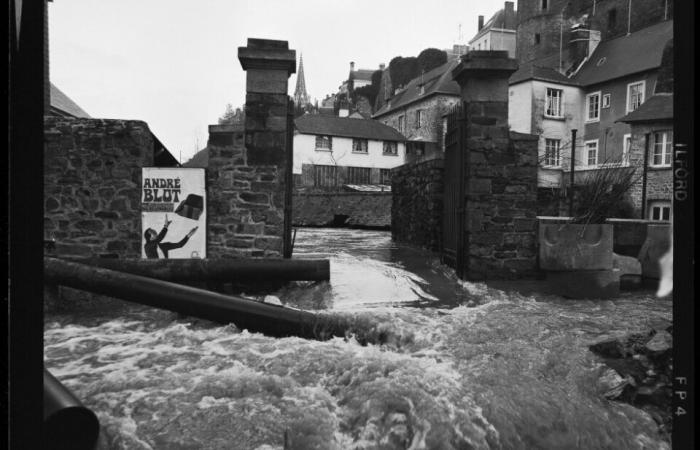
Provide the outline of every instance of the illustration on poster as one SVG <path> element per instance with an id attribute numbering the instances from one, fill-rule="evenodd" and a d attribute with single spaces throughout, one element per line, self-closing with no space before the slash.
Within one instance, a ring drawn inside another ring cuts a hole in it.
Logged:
<path id="1" fill-rule="evenodd" d="M 145 240 L 144 249 L 147 258 L 151 259 L 155 259 L 159 258 L 157 249 L 160 249 L 163 254 L 164 258 L 168 258 L 169 251 L 181 248 L 185 246 L 191 236 L 197 231 L 198 227 L 196 226 L 189 231 L 179 242 L 162 242 L 166 235 L 171 222 L 166 213 L 163 229 L 158 234 L 154 229 L 149 228 L 145 231 L 144 236 Z"/>

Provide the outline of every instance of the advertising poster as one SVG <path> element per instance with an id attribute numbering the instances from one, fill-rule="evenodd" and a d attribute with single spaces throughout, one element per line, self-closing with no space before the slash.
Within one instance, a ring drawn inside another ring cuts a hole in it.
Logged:
<path id="1" fill-rule="evenodd" d="M 152 259 L 171 258 L 206 258 L 206 207 L 205 170 L 200 168 L 142 168 L 141 200 L 142 220 L 142 257 Z"/>

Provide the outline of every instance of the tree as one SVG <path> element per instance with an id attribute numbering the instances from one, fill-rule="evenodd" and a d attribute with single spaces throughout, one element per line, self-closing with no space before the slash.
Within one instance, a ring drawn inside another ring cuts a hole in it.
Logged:
<path id="1" fill-rule="evenodd" d="M 409 57 L 405 58 L 400 56 L 392 59 L 389 64 L 389 68 L 392 84 L 396 87 L 407 85 L 410 80 L 417 77 L 420 73 L 418 62 L 416 57 Z"/>
<path id="2" fill-rule="evenodd" d="M 421 71 L 427 72 L 446 63 L 447 61 L 447 52 L 433 48 L 427 48 L 420 53 L 417 58 L 418 65 Z"/>
<path id="3" fill-rule="evenodd" d="M 226 109 L 224 113 L 218 120 L 218 124 L 222 125 L 227 124 L 240 124 L 244 123 L 245 114 L 243 108 L 236 108 L 235 111 L 230 103 L 226 105 Z"/>

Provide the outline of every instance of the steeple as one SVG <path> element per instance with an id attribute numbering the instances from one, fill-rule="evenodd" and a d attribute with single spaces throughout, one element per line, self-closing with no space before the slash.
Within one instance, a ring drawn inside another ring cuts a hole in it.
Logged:
<path id="1" fill-rule="evenodd" d="M 309 97 L 306 90 L 304 74 L 303 65 L 303 57 L 304 56 L 300 55 L 299 65 L 297 71 L 296 86 L 294 94 L 294 101 L 298 108 L 309 103 Z"/>

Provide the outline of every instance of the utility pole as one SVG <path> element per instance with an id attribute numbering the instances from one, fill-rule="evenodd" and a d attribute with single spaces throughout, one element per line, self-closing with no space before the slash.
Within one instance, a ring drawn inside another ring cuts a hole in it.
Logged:
<path id="1" fill-rule="evenodd" d="M 574 183 L 575 161 L 576 135 L 577 130 L 572 128 L 571 133 L 571 155 L 570 178 L 570 184 L 569 189 L 570 193 L 569 198 L 569 217 L 573 217 L 574 199 Z"/>

